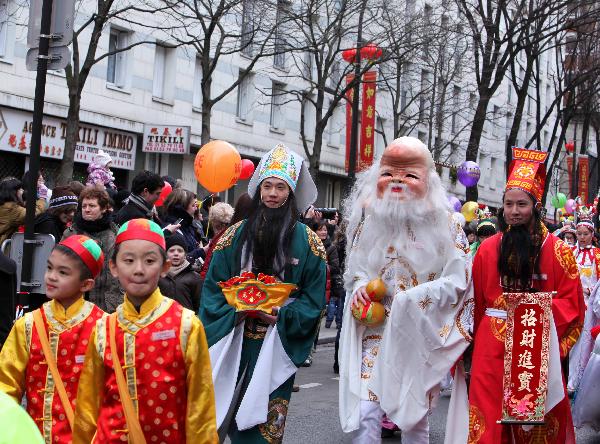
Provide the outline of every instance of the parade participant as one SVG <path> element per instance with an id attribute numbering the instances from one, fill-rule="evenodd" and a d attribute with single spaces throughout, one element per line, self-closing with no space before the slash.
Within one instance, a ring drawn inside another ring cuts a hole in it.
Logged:
<path id="1" fill-rule="evenodd" d="M 592 293 L 600 276 L 600 248 L 594 247 L 592 243 L 595 229 L 591 218 L 592 214 L 584 209 L 577 214 L 579 220 L 576 226 L 577 245 L 574 251 L 574 255 L 576 260 L 582 285 L 586 310 L 583 328 L 579 339 L 569 354 L 569 375 L 567 388 L 570 393 L 574 393 L 577 389 L 593 348 L 594 342 L 590 334 L 590 329 L 600 323 L 600 313 L 596 314 L 594 310 L 598 310 L 600 302 L 591 297 Z M 595 292 L 594 297 L 600 297 L 600 293 Z"/>
<path id="2" fill-rule="evenodd" d="M 200 275 L 192 269 L 192 266 L 186 258 L 187 251 L 185 238 L 180 234 L 176 232 L 166 238 L 166 245 L 167 255 L 171 265 L 169 270 L 166 275 L 160 278 L 158 283 L 160 290 L 163 295 L 175 300 L 180 303 L 183 307 L 191 310 L 197 313 L 199 309 L 200 297 L 202 282 Z"/>
<path id="3" fill-rule="evenodd" d="M 94 280 L 100 272 L 104 258 L 100 247 L 91 239 L 85 236 L 73 236 L 55 246 L 48 260 L 45 278 L 46 294 L 51 300 L 35 311 L 27 313 L 15 323 L 0 353 L 0 389 L 20 403 L 24 394 L 27 402 L 27 410 L 38 426 L 47 444 L 58 442 L 71 442 L 75 399 L 87 344 L 95 322 L 103 316 L 103 312 L 93 304 L 83 299 L 83 294 L 94 286 Z"/>
<path id="4" fill-rule="evenodd" d="M 531 161 L 527 150 L 514 150 L 513 157 L 520 163 L 517 169 L 513 163 L 503 198 L 503 205 L 498 214 L 500 232 L 483 243 L 474 259 L 473 270 L 473 283 L 475 296 L 474 339 L 469 396 L 469 443 L 494 444 L 543 442 L 559 444 L 574 443 L 574 433 L 568 400 L 558 371 L 558 393 L 548 393 L 547 399 L 554 398 L 558 404 L 546 406 L 545 425 L 504 425 L 499 422 L 502 417 L 503 386 L 507 304 L 503 292 L 556 292 L 552 298 L 552 313 L 558 340 L 548 346 L 552 349 L 559 348 L 561 359 L 565 358 L 577 339 L 582 325 L 584 308 L 580 282 L 575 261 L 571 249 L 547 230 L 541 219 L 541 201 L 546 173 L 543 160 Z M 556 387 L 549 372 L 548 387 Z"/>
<path id="5" fill-rule="evenodd" d="M 305 225 L 298 221 L 299 210 L 303 211 L 317 198 L 317 189 L 301 156 L 279 145 L 262 158 L 249 184 L 248 192 L 254 201 L 248 218 L 228 228 L 217 243 L 203 287 L 200 316 L 205 326 L 213 364 L 213 379 L 219 386 L 217 397 L 217 417 L 222 434 L 229 433 L 232 443 L 282 442 L 285 424 L 296 369 L 308 358 L 325 302 L 325 250 L 317 235 Z M 218 283 L 239 275 L 244 271 L 267 275 L 297 287 L 283 306 L 274 308 L 270 314 L 258 311 L 255 317 L 247 317 L 228 304 Z M 228 417 L 235 415 L 235 423 L 228 424 Z M 236 401 L 236 384 L 242 393 Z"/>
<path id="6" fill-rule="evenodd" d="M 488 218 L 478 221 L 476 233 L 477 235 L 477 240 L 470 245 L 470 252 L 472 256 L 475 256 L 482 242 L 496 233 L 496 226 L 494 222 Z"/>
<path id="7" fill-rule="evenodd" d="M 203 327 L 194 313 L 172 300 L 163 296 L 157 287 L 160 276 L 168 271 L 170 264 L 166 258 L 165 241 L 161 228 L 155 223 L 144 219 L 133 219 L 120 227 L 110 262 L 110 270 L 126 291 L 125 300 L 114 313 L 97 322 L 87 350 L 78 393 L 73 444 L 132 442 L 154 442 L 159 440 L 171 443 L 217 443 L 213 388 L 210 370 L 210 361 Z"/>
<path id="8" fill-rule="evenodd" d="M 401 429 L 403 443 L 429 443 L 428 415 L 432 401 L 438 395 L 440 382 L 468 346 L 468 328 L 463 319 L 468 313 L 469 260 L 465 244 L 457 248 L 456 238 L 460 229 L 452 220 L 444 190 L 427 147 L 416 138 L 402 137 L 393 141 L 385 150 L 381 159 L 360 177 L 347 201 L 348 238 L 349 250 L 344 278 L 347 292 L 340 346 L 340 384 L 339 401 L 341 425 L 344 432 L 354 432 L 353 443 L 380 443 L 381 421 L 384 414 Z M 366 289 L 369 282 L 377 278 L 383 279 L 387 291 L 382 301 L 386 311 L 381 326 L 363 325 L 352 314 L 353 308 L 365 306 L 371 299 Z"/>

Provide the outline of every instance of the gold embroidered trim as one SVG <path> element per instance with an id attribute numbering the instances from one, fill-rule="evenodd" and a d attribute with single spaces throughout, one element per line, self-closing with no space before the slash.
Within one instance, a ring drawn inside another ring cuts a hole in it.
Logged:
<path id="1" fill-rule="evenodd" d="M 457 314 L 455 321 L 455 324 L 458 330 L 465 339 L 470 342 L 472 341 L 472 337 L 468 330 L 468 323 L 472 322 L 474 315 L 474 298 L 470 298 L 465 301 L 463 305 Z M 464 319 L 465 323 L 462 323 Z"/>
<path id="2" fill-rule="evenodd" d="M 94 305 L 88 301 L 84 301 L 82 307 L 78 313 L 63 323 L 57 320 L 54 316 L 49 302 L 43 304 L 43 309 L 47 320 L 50 325 L 50 329 L 55 331 L 61 333 L 66 330 L 71 328 L 83 321 L 89 316 L 93 309 Z"/>
<path id="3" fill-rule="evenodd" d="M 155 309 L 151 311 L 144 317 L 134 322 L 127 319 L 124 314 L 123 305 L 119 305 L 116 310 L 118 322 L 124 329 L 133 334 L 135 334 L 141 329 L 153 322 L 165 313 L 175 301 L 164 296 L 162 300 Z"/>
<path id="4" fill-rule="evenodd" d="M 135 335 L 125 331 L 124 334 L 124 363 L 125 377 L 126 377 L 129 394 L 133 402 L 136 412 L 139 412 L 138 406 L 135 359 Z M 119 359 L 116 350 L 113 355 L 113 359 Z"/>
<path id="5" fill-rule="evenodd" d="M 424 311 L 426 311 L 432 303 L 432 300 L 429 295 L 428 295 L 418 302 L 419 307 Z"/>
<path id="6" fill-rule="evenodd" d="M 45 390 L 44 388 L 42 419 L 43 421 L 43 432 L 45 441 L 49 443 L 52 442 L 52 427 L 53 423 L 52 416 L 52 403 L 53 405 L 55 383 L 49 367 L 47 369 Z M 54 359 L 56 360 L 59 338 L 59 334 L 53 330 L 49 330 L 49 342 L 52 354 L 54 355 Z"/>
<path id="7" fill-rule="evenodd" d="M 275 398 L 269 402 L 267 420 L 265 423 L 259 425 L 259 430 L 264 439 L 270 444 L 278 444 L 282 443 L 283 439 L 286 418 L 287 416 L 289 401 L 282 398 Z"/>
<path id="8" fill-rule="evenodd" d="M 555 256 L 561 266 L 570 279 L 576 279 L 579 277 L 579 273 L 576 261 L 570 248 L 561 240 L 557 240 L 554 247 Z"/>
<path id="9" fill-rule="evenodd" d="M 104 354 L 106 347 L 106 322 L 108 315 L 104 314 L 96 323 L 96 347 L 99 358 L 103 360 L 104 358 Z"/>
<path id="10" fill-rule="evenodd" d="M 244 221 L 239 221 L 239 222 L 229 227 L 218 240 L 215 246 L 214 251 L 218 251 L 223 250 L 231 245 L 235 236 L 237 230 L 241 225 Z"/>
<path id="11" fill-rule="evenodd" d="M 317 236 L 315 232 L 311 230 L 307 225 L 306 229 L 309 245 L 313 254 L 318 257 L 319 257 L 325 261 L 327 260 L 326 251 L 322 243 L 321 239 Z"/>
<path id="12" fill-rule="evenodd" d="M 185 355 L 187 348 L 189 336 L 191 332 L 193 318 L 196 314 L 194 312 L 188 309 L 184 308 L 182 311 L 182 317 L 180 335 L 180 342 L 181 346 L 182 354 Z"/>
<path id="13" fill-rule="evenodd" d="M 25 333 L 27 350 L 29 350 L 31 345 L 32 334 L 33 322 L 33 316 L 32 312 L 29 312 L 23 315 L 24 319 Z"/>

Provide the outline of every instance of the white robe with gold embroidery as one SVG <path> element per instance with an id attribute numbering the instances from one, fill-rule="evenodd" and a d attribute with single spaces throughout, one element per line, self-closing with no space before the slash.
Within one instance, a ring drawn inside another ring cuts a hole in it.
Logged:
<path id="1" fill-rule="evenodd" d="M 416 264 L 411 263 L 397 247 L 407 243 L 389 240 L 389 246 L 378 251 L 383 257 L 379 269 L 368 269 L 371 262 L 365 253 L 375 246 L 361 246 L 360 229 L 349 255 L 346 279 L 348 292 L 341 335 L 340 352 L 340 419 L 344 433 L 359 429 L 361 400 L 377 400 L 390 419 L 402 429 L 408 430 L 415 426 L 428 412 L 432 398 L 437 394 L 441 380 L 460 357 L 468 344 L 472 301 L 470 282 L 470 263 L 467 253 L 458 246 L 447 253 L 443 261 L 436 258 Z M 377 277 L 381 277 L 387 285 L 388 295 L 384 300 L 387 318 L 382 327 L 368 328 L 359 324 L 352 316 L 350 305 L 355 291 Z M 369 226 L 369 216 L 363 223 L 362 230 L 377 229 Z M 414 240 L 412 248 L 420 249 L 418 240 Z"/>

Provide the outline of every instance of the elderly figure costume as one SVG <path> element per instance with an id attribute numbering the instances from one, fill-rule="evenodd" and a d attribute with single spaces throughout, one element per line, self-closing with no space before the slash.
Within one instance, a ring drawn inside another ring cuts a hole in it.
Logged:
<path id="1" fill-rule="evenodd" d="M 254 202 L 249 217 L 228 229 L 221 237 L 215 248 L 203 288 L 200 315 L 206 330 L 213 368 L 213 380 L 216 387 L 217 421 L 221 438 L 228 433 L 233 443 L 282 443 L 286 417 L 295 374 L 299 365 L 308 357 L 325 302 L 326 265 L 324 248 L 319 238 L 305 225 L 297 221 L 297 211 L 303 211 L 316 199 L 317 191 L 302 157 L 279 144 L 263 157 L 250 182 L 248 191 Z M 238 311 L 228 303 L 219 284 L 245 272 L 267 275 L 272 279 L 297 286 L 279 310 L 271 324 L 258 317 Z M 271 178 L 285 182 L 289 188 L 289 195 L 278 208 L 268 207 L 262 195 L 261 184 Z"/>
<path id="2" fill-rule="evenodd" d="M 348 236 L 350 248 L 345 276 L 347 294 L 341 338 L 340 387 L 340 418 L 343 431 L 352 434 L 353 443 L 380 443 L 381 420 L 384 414 L 402 430 L 402 441 L 409 444 L 429 442 L 428 413 L 438 394 L 440 382 L 459 358 L 468 345 L 470 308 L 469 299 L 470 266 L 466 244 L 456 244 L 460 228 L 453 222 L 448 210 L 447 198 L 433 165 L 433 160 L 426 146 L 415 138 L 403 137 L 393 141 L 385 150 L 381 159 L 359 178 L 350 197 Z M 384 322 L 378 326 L 365 326 L 352 315 L 352 309 L 368 282 L 377 278 L 383 279 L 386 289 Z"/>
<path id="3" fill-rule="evenodd" d="M 543 225 L 537 208 L 544 189 L 545 173 L 543 161 L 529 161 L 530 154 L 518 159 L 516 152 L 505 192 L 519 190 L 533 202 L 534 209 L 530 219 L 510 226 L 506 221 L 503 211 L 498 215 L 501 231 L 482 243 L 473 263 L 473 282 L 475 302 L 474 339 L 469 396 L 469 443 L 490 444 L 529 443 L 574 443 L 574 433 L 569 405 L 559 361 L 566 357 L 579 336 L 583 319 L 583 299 L 577 266 L 570 247 L 553 235 Z M 549 348 L 548 384 L 544 425 L 511 425 L 498 423 L 502 416 L 503 385 L 507 308 L 505 292 L 556 292 L 552 297 L 552 318 Z M 526 267 L 528 276 L 523 277 L 522 271 Z"/>

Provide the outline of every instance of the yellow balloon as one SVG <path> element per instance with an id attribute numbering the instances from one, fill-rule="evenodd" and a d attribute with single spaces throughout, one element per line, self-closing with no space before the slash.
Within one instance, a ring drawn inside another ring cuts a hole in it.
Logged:
<path id="1" fill-rule="evenodd" d="M 479 207 L 477 203 L 472 201 L 469 201 L 464 203 L 461 209 L 461 213 L 464 217 L 466 222 L 470 222 L 476 218 L 477 211 Z"/>

